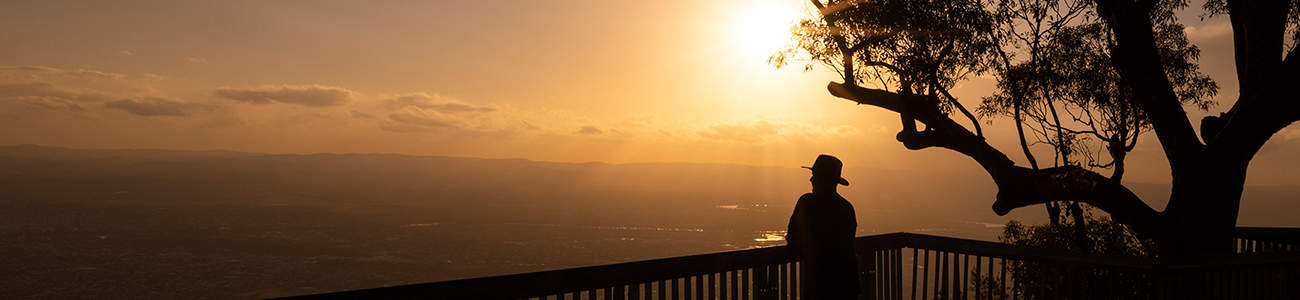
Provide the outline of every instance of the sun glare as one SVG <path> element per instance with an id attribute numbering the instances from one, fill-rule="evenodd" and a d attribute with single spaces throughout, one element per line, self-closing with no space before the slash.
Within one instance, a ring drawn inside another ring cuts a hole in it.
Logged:
<path id="1" fill-rule="evenodd" d="M 802 12 L 788 1 L 755 0 L 743 2 L 732 17 L 732 31 L 735 44 L 739 51 L 747 56 L 761 56 L 765 58 L 779 50 L 785 45 L 790 36 L 789 29 L 793 22 L 802 16 Z"/>

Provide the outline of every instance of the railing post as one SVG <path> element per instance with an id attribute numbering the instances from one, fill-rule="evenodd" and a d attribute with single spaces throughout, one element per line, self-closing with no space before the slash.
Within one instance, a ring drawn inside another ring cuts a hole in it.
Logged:
<path id="1" fill-rule="evenodd" d="M 857 258 L 857 267 L 858 267 L 860 291 L 859 300 L 876 300 L 876 288 L 875 284 L 877 275 L 876 272 L 875 251 L 866 253 L 858 253 Z"/>

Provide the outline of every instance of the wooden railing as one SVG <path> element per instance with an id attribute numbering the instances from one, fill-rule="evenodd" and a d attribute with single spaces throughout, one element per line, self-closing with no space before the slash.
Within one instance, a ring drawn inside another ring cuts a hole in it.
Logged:
<path id="1" fill-rule="evenodd" d="M 862 275 L 874 283 L 863 299 L 1296 299 L 1300 294 L 1300 252 L 1277 251 L 1199 256 L 1144 258 L 1032 247 L 904 233 L 871 237 L 867 239 L 859 238 L 858 250 L 871 256 L 859 255 L 859 270 L 869 270 Z"/>
<path id="2" fill-rule="evenodd" d="M 1142 258 L 1023 246 L 909 233 L 896 233 L 856 238 L 856 245 L 864 299 L 1297 299 L 1300 295 L 1300 251 L 1256 251 L 1248 253 L 1187 257 Z M 798 261 L 785 246 L 570 269 L 291 297 L 286 299 L 538 299 L 575 300 L 672 299 L 676 300 L 733 299 L 783 300 L 799 298 Z M 1240 245 L 1264 241 L 1257 239 L 1245 239 Z"/>

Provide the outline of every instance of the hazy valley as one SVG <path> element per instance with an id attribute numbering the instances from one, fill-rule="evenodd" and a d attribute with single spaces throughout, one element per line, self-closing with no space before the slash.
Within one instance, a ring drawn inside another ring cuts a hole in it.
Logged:
<path id="1" fill-rule="evenodd" d="M 366 154 L 278 155 L 219 151 L 85 150 L 20 145 L 0 147 L 0 255 L 0 281 L 6 282 L 0 299 L 207 299 L 258 298 L 426 282 L 603 264 L 777 245 L 796 197 L 808 189 L 806 169 L 713 164 L 576 164 L 517 160 Z M 1041 222 L 1041 209 L 1027 208 L 999 218 L 988 208 L 996 191 L 985 174 L 925 172 L 851 168 L 844 175 L 852 184 L 840 191 L 856 205 L 860 236 L 901 231 L 991 240 L 1008 219 Z M 1244 226 L 1300 226 L 1287 212 L 1300 190 L 1293 186 L 1247 187 L 1240 224 Z M 1155 200 L 1169 193 L 1159 184 L 1130 184 L 1141 195 Z"/>

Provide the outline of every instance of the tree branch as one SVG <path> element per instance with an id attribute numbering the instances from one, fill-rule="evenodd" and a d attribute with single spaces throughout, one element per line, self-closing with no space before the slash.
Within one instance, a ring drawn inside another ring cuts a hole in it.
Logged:
<path id="1" fill-rule="evenodd" d="M 903 95 L 882 90 L 862 88 L 855 85 L 835 83 L 833 82 L 828 85 L 828 90 L 832 95 L 862 104 L 880 107 L 908 116 L 927 125 L 927 130 L 920 132 L 903 132 L 898 135 L 898 139 L 911 149 L 919 149 L 931 147 L 942 147 L 957 151 L 973 158 L 989 172 L 995 173 L 1015 164 L 1007 156 L 991 146 L 981 137 L 974 134 L 954 121 L 939 110 L 938 99 L 934 97 L 918 95 Z"/>
<path id="2" fill-rule="evenodd" d="M 1055 201 L 1066 200 L 1076 201 L 1090 204 L 1108 213 L 1118 221 L 1131 226 L 1134 231 L 1140 234 L 1150 234 L 1158 225 L 1162 214 L 1153 209 L 1123 185 L 1100 174 L 1075 166 L 1063 166 L 1038 170 L 1034 170 L 1018 167 L 1008 172 L 1000 178 L 994 178 L 999 190 L 993 209 L 998 215 L 1004 215 L 1016 208 Z"/>
<path id="3" fill-rule="evenodd" d="M 1300 101 L 1290 89 L 1300 83 L 1300 73 L 1294 48 L 1284 56 L 1279 56 L 1275 50 L 1283 45 L 1286 14 L 1289 10 L 1290 1 L 1228 1 L 1229 15 L 1233 24 L 1236 62 L 1240 84 L 1240 97 L 1229 110 L 1217 117 L 1209 116 L 1203 119 L 1203 131 L 1212 152 L 1226 155 L 1226 159 L 1249 161 L 1258 150 L 1277 132 L 1300 119 Z"/>
<path id="4" fill-rule="evenodd" d="M 1183 108 L 1163 68 L 1158 50 L 1150 17 L 1154 1 L 1141 2 L 1117 0 L 1097 0 L 1097 12 L 1114 31 L 1116 42 L 1112 57 L 1114 65 L 1124 79 L 1131 83 L 1135 99 L 1147 114 L 1174 172 L 1178 173 L 1180 169 L 1200 158 L 1199 154 L 1204 148 L 1186 116 L 1186 112 Z"/>
<path id="5" fill-rule="evenodd" d="M 828 84 L 828 89 L 832 95 L 862 104 L 875 106 L 909 116 L 927 125 L 928 129 L 923 131 L 903 130 L 896 137 L 906 147 L 913 150 L 935 147 L 948 148 L 969 156 L 981 165 L 992 177 L 999 188 L 997 199 L 992 208 L 1001 216 L 1016 208 L 1061 200 L 1072 200 L 1090 204 L 1109 213 L 1121 222 L 1132 225 L 1135 231 L 1142 232 L 1154 227 L 1160 214 L 1123 186 L 1102 175 L 1074 166 L 1070 166 L 1036 170 L 1016 166 L 1007 156 L 938 110 L 937 99 L 919 95 L 903 95 L 882 90 L 864 88 L 853 85 L 832 82 Z"/>

